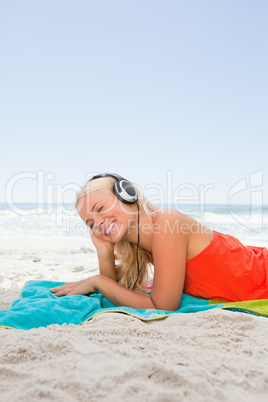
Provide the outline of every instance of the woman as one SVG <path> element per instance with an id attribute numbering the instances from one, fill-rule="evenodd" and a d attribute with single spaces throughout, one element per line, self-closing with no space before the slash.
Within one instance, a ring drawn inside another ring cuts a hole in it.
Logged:
<path id="1" fill-rule="evenodd" d="M 136 203 L 122 200 L 115 190 L 118 176 L 106 177 L 95 176 L 85 185 L 77 196 L 76 207 L 82 220 L 89 226 L 92 240 L 96 248 L 99 262 L 100 274 L 77 282 L 71 282 L 49 290 L 57 296 L 94 293 L 98 290 L 114 304 L 140 309 L 157 309 L 175 311 L 179 308 L 182 292 L 196 297 L 234 301 L 260 299 L 268 298 L 268 249 L 263 247 L 244 246 L 239 240 L 232 236 L 208 229 L 191 217 L 174 209 L 162 210 L 146 200 L 134 184 L 127 182 L 136 190 L 137 198 Z M 154 264 L 154 277 L 152 289 L 146 288 L 148 277 L 148 268 L 150 263 Z M 136 289 L 137 275 L 138 266 L 138 284 Z M 136 260 L 136 246 L 138 251 Z"/>

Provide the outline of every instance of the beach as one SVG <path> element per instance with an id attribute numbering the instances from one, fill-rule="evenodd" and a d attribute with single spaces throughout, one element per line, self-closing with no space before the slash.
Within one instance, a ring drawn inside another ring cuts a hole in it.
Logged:
<path id="1" fill-rule="evenodd" d="M 268 255 L 257 248 L 268 248 L 268 194 L 267 151 L 268 147 L 267 86 L 268 1 L 239 0 L 101 1 L 1 1 L 0 129 L 1 137 L 0 205 L 0 402 L 268 402 Z M 80 285 L 82 295 L 55 295 L 50 289 L 100 274 L 98 256 L 90 235 L 91 228 L 99 255 L 102 273 L 111 276 L 92 279 Z M 114 249 L 119 282 L 138 291 L 137 284 L 145 285 L 148 296 L 140 297 L 114 283 L 112 247 L 104 245 L 105 240 L 110 243 L 131 242 Z M 246 246 L 257 246 L 244 253 L 239 241 Z M 169 213 L 153 219 L 159 209 Z M 263 296 L 266 300 L 244 300 Z M 140 255 L 136 245 L 144 250 Z M 185 218 L 183 213 L 198 221 Z"/>
<path id="2" fill-rule="evenodd" d="M 118 401 L 135 401 L 139 399 L 149 401 L 266 401 L 268 393 L 268 318 L 243 313 L 214 309 L 197 313 L 175 314 L 161 320 L 145 322 L 121 313 L 102 313 L 81 325 L 55 325 L 26 331 L 1 328 L 0 379 L 0 401 Z M 90 239 L 54 236 L 1 238 L 0 309 L 7 309 L 12 301 L 18 298 L 21 288 L 27 280 L 76 281 L 98 273 L 97 256 Z"/>

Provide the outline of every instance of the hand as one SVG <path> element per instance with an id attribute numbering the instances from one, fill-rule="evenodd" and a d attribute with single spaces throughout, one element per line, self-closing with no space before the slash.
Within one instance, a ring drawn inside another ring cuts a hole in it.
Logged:
<path id="1" fill-rule="evenodd" d="M 93 243 L 97 250 L 97 251 L 102 250 L 114 251 L 114 246 L 115 244 L 100 238 L 96 236 L 96 235 L 91 228 L 90 232 L 91 238 L 91 239 Z"/>
<path id="2" fill-rule="evenodd" d="M 96 279 L 97 275 L 91 277 L 84 280 L 73 282 L 69 282 L 58 287 L 48 289 L 56 296 L 62 296 L 67 295 L 65 296 L 76 295 L 83 295 L 96 292 L 98 290 L 96 287 Z"/>

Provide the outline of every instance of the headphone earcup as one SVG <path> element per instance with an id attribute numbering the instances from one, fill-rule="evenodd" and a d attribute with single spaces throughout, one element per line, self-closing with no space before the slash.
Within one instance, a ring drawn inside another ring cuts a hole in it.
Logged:
<path id="1" fill-rule="evenodd" d="M 93 176 L 90 180 L 89 178 L 88 182 L 95 179 L 103 177 L 112 177 L 116 179 L 116 180 L 113 187 L 113 191 L 116 197 L 122 202 L 127 204 L 131 204 L 136 202 L 138 198 L 138 196 L 136 190 L 132 184 L 127 180 L 123 178 L 123 177 L 113 173 L 112 174 L 108 173 L 104 173 Z"/>
<path id="2" fill-rule="evenodd" d="M 120 180 L 118 180 L 114 183 L 113 190 L 114 193 L 118 199 L 124 203 L 129 204 L 131 204 L 137 201 L 138 197 L 137 198 L 137 193 L 133 185 L 128 181 L 124 179 Z"/>

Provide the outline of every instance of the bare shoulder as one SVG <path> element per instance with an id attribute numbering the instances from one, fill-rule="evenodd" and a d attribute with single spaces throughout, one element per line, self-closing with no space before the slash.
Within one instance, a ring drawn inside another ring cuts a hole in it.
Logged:
<path id="1" fill-rule="evenodd" d="M 185 214 L 180 212 L 173 208 L 169 209 L 164 209 L 159 211 L 155 218 L 154 222 L 155 228 L 165 228 L 165 230 L 170 230 L 174 235 L 175 233 L 180 234 L 189 235 L 191 231 L 192 226 L 199 223 L 193 218 Z"/>
<path id="2" fill-rule="evenodd" d="M 161 210 L 157 215 L 154 222 L 155 226 L 153 228 L 155 233 L 160 232 L 168 237 L 170 242 L 170 236 L 182 239 L 183 238 L 187 240 L 187 260 L 192 258 L 199 254 L 203 249 L 209 245 L 213 238 L 213 232 L 208 228 L 204 226 L 195 219 L 188 215 L 180 212 L 174 209 L 169 209 L 167 210 Z"/>

